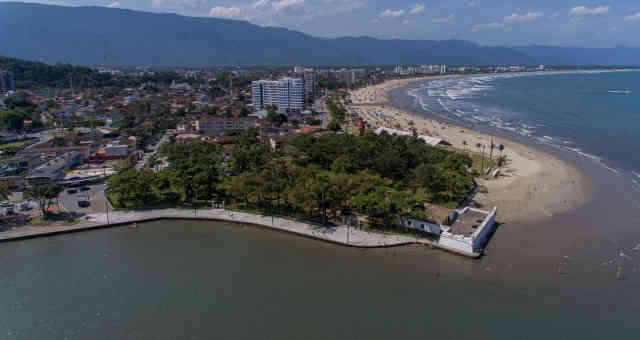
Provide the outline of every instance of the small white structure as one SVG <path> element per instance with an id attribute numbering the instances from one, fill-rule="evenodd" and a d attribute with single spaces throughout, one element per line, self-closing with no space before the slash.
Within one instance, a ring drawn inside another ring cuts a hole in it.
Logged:
<path id="1" fill-rule="evenodd" d="M 471 213 L 480 214 L 485 216 L 475 230 L 470 236 L 466 236 L 452 233 L 450 228 L 448 228 L 441 233 L 438 243 L 442 246 L 467 254 L 476 254 L 482 251 L 487 243 L 489 238 L 496 228 L 495 218 L 497 214 L 497 209 L 495 206 L 491 211 L 487 211 L 466 207 L 466 208 L 458 210 L 453 215 L 458 219 L 464 219 L 464 214 Z"/>
<path id="2" fill-rule="evenodd" d="M 408 217 L 409 218 L 400 218 L 400 224 L 406 227 L 428 233 L 439 235 L 441 234 L 441 228 L 438 224 L 431 222 Z"/>
<path id="3" fill-rule="evenodd" d="M 374 132 L 379 135 L 383 132 L 386 132 L 391 135 L 411 136 L 414 134 L 411 132 L 387 128 L 383 127 L 378 127 Z M 422 135 L 418 135 L 417 138 L 422 140 L 426 143 L 432 146 L 436 146 L 442 142 L 442 140 L 443 139 L 434 137 Z"/>

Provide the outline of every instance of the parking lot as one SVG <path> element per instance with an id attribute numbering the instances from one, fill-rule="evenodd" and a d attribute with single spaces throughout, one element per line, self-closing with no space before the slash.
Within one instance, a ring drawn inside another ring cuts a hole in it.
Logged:
<path id="1" fill-rule="evenodd" d="M 81 187 L 67 188 L 60 194 L 58 200 L 65 211 L 70 212 L 74 212 L 78 214 L 85 214 L 101 212 L 105 212 L 107 208 L 106 207 L 107 202 L 104 196 L 105 184 L 95 184 Z M 88 206 L 81 207 L 78 203 L 80 201 L 87 201 L 89 202 Z"/>

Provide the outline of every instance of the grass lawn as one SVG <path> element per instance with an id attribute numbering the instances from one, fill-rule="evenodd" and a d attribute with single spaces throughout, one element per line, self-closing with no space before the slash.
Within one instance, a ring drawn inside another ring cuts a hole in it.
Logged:
<path id="1" fill-rule="evenodd" d="M 63 222 L 63 225 L 67 226 L 71 226 L 77 224 L 81 222 L 79 219 L 74 219 L 72 220 L 68 220 Z"/>
<path id="2" fill-rule="evenodd" d="M 6 149 L 9 148 L 19 148 L 25 145 L 31 141 L 29 140 L 25 140 L 23 141 L 19 141 L 2 144 L 0 144 L 0 150 Z"/>
<path id="3" fill-rule="evenodd" d="M 42 226 L 46 225 L 51 224 L 52 221 L 50 220 L 44 220 L 41 215 L 40 217 L 35 217 L 30 220 L 29 223 L 31 225 L 38 226 Z"/>

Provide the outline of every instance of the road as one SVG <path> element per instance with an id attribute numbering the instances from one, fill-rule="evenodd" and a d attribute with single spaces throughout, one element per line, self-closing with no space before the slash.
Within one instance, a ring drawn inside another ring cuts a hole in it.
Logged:
<path id="1" fill-rule="evenodd" d="M 145 153 L 142 160 L 136 164 L 135 169 L 139 170 L 143 169 L 147 164 L 150 158 L 154 156 L 159 150 L 161 146 L 169 141 L 169 135 L 165 133 L 161 138 L 159 142 L 153 147 L 153 151 L 149 153 Z"/>
<path id="2" fill-rule="evenodd" d="M 328 124 L 328 115 L 326 111 L 325 113 L 324 106 L 324 100 L 326 99 L 326 95 L 324 95 L 324 96 L 320 98 L 315 100 L 314 107 L 315 107 L 315 111 L 321 114 L 322 118 L 322 125 L 323 129 L 326 129 Z"/>
<path id="3" fill-rule="evenodd" d="M 39 144 L 44 143 L 52 139 L 53 139 L 53 135 L 50 132 L 54 130 L 42 130 L 44 131 L 39 131 L 41 132 L 27 134 L 26 136 L 30 138 L 36 138 L 39 140 L 38 141 L 26 147 L 27 149 L 32 147 L 35 145 Z"/>
<path id="4" fill-rule="evenodd" d="M 60 194 L 58 198 L 61 208 L 68 212 L 74 212 L 83 215 L 100 212 L 106 212 L 106 204 L 108 204 L 104 196 L 104 192 L 106 188 L 106 184 L 97 184 L 95 185 L 89 185 L 90 190 L 86 191 L 83 191 L 78 188 L 67 188 Z M 78 206 L 78 200 L 86 200 L 87 198 L 91 202 L 89 207 L 82 208 Z M 72 194 L 67 193 L 69 189 L 77 190 L 77 192 Z"/>

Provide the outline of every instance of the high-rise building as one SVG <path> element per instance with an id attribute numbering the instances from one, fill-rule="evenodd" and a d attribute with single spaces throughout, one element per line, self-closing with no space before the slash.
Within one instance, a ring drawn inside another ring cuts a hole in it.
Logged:
<path id="1" fill-rule="evenodd" d="M 304 74 L 304 80 L 305 90 L 307 95 L 314 95 L 317 91 L 317 74 L 314 72 L 308 72 Z"/>
<path id="2" fill-rule="evenodd" d="M 290 78 L 286 77 L 276 81 L 261 80 L 252 82 L 252 91 L 253 105 L 255 110 L 263 110 L 267 105 L 276 106 L 280 112 L 303 110 L 305 107 L 305 83 L 304 79 Z"/>
<path id="3" fill-rule="evenodd" d="M 15 85 L 15 80 L 12 72 L 10 71 L 4 71 L 0 70 L 0 92 L 14 91 L 16 90 Z"/>
<path id="4" fill-rule="evenodd" d="M 317 89 L 318 77 L 317 73 L 315 71 L 311 71 L 307 70 L 303 72 L 293 72 L 288 75 L 292 78 L 302 79 L 304 81 L 305 93 L 308 96 L 312 96 L 316 93 Z"/>
<path id="5" fill-rule="evenodd" d="M 289 110 L 293 111 L 298 110 L 303 110 L 305 107 L 305 84 L 303 79 L 289 78 L 283 78 L 279 81 L 280 97 L 280 104 L 278 107 L 279 111 L 283 112 Z"/>
<path id="6" fill-rule="evenodd" d="M 256 110 L 262 110 L 266 105 L 275 106 L 279 105 L 279 81 L 258 80 L 260 81 L 252 81 L 252 93 L 253 105 Z"/>
<path id="7" fill-rule="evenodd" d="M 336 71 L 336 77 L 338 80 L 347 84 L 347 86 L 351 86 L 357 82 L 357 79 L 355 70 L 346 69 L 342 69 L 338 71 Z"/>

